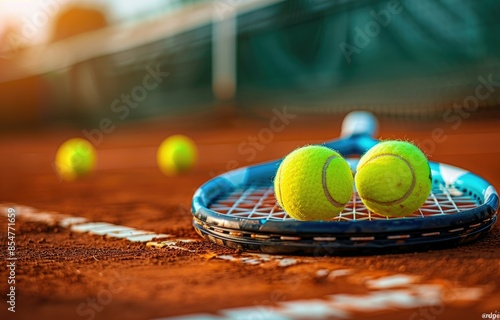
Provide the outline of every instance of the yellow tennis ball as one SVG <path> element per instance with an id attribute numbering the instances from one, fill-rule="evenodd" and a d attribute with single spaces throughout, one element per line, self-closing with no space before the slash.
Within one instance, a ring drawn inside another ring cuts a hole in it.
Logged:
<path id="1" fill-rule="evenodd" d="M 369 210 L 384 216 L 403 216 L 408 215 L 416 211 L 424 204 L 430 193 L 432 184 L 430 167 L 427 158 L 419 148 L 412 143 L 401 141 L 385 141 L 376 145 L 363 155 L 358 164 L 355 179 L 356 189 L 362 201 Z"/>
<path id="2" fill-rule="evenodd" d="M 329 220 L 340 214 L 350 200 L 353 190 L 353 176 L 348 164 L 341 155 L 333 150 L 323 146 L 306 146 L 291 152 L 282 162 L 278 168 L 274 182 L 275 194 L 279 205 L 293 218 L 299 220 Z"/>
<path id="3" fill-rule="evenodd" d="M 197 148 L 194 142 L 189 138 L 183 135 L 173 135 L 164 140 L 158 148 L 157 157 L 157 163 L 160 170 L 166 175 L 171 176 L 189 171 L 196 163 L 197 159 Z"/>
<path id="4" fill-rule="evenodd" d="M 62 179 L 67 181 L 71 181 L 88 174 L 94 169 L 96 161 L 96 153 L 94 148 L 91 143 L 86 140 L 79 138 L 74 138 L 66 141 L 61 145 L 57 151 L 55 161 L 55 168 Z"/>

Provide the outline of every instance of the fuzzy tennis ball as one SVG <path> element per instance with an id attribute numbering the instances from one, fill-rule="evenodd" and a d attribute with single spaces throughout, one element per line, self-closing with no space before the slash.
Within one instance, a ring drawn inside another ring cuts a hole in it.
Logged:
<path id="1" fill-rule="evenodd" d="M 293 218 L 299 220 L 329 220 L 338 215 L 345 207 L 351 198 L 353 190 L 353 175 L 347 162 L 336 152 L 324 146 L 306 146 L 291 152 L 282 162 L 278 168 L 274 182 L 275 194 L 279 205 Z"/>
<path id="2" fill-rule="evenodd" d="M 183 135 L 174 135 L 165 139 L 158 148 L 157 157 L 157 163 L 159 168 L 165 175 L 172 176 L 189 171 L 196 163 L 197 159 L 197 148 L 194 142 L 189 138 Z"/>
<path id="3" fill-rule="evenodd" d="M 71 181 L 88 174 L 94 169 L 96 161 L 96 153 L 94 148 L 91 143 L 86 140 L 79 138 L 74 138 L 66 141 L 61 145 L 57 151 L 55 161 L 55 168 L 62 179 L 67 181 Z"/>
<path id="4" fill-rule="evenodd" d="M 376 145 L 363 155 L 358 163 L 355 181 L 357 191 L 362 201 L 369 210 L 384 216 L 405 216 L 417 211 L 425 202 L 430 193 L 432 184 L 430 167 L 427 158 L 419 148 L 411 143 L 403 141 L 385 141 Z"/>

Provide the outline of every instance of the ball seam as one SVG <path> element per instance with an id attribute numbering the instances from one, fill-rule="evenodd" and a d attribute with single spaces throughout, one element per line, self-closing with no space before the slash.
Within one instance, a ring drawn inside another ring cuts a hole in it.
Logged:
<path id="1" fill-rule="evenodd" d="M 334 206 L 339 208 L 344 207 L 347 203 L 342 204 L 334 199 L 329 192 L 328 188 L 327 187 L 327 170 L 330 163 L 336 158 L 340 158 L 340 157 L 336 155 L 331 155 L 326 161 L 323 167 L 322 176 L 322 185 L 324 193 L 328 201 Z"/>

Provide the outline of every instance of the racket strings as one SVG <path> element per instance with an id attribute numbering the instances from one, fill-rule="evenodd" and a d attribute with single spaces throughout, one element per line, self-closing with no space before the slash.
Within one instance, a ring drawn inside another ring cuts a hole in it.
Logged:
<path id="1" fill-rule="evenodd" d="M 341 214 L 333 219 L 335 221 L 368 221 L 398 219 L 409 219 L 422 218 L 439 215 L 447 215 L 475 208 L 480 204 L 475 196 L 452 187 L 447 187 L 442 184 L 434 184 L 432 192 L 422 207 L 414 213 L 405 217 L 391 218 L 379 215 L 369 210 L 365 207 L 357 193 L 353 191 L 353 196 Z M 248 219 L 271 220 L 276 220 L 283 221 L 292 219 L 277 203 L 274 193 L 274 189 L 272 185 L 264 185 L 260 184 L 256 185 L 243 186 L 226 195 L 215 200 L 208 208 L 220 214 Z"/>
<path id="2" fill-rule="evenodd" d="M 242 188 L 238 188 L 231 193 L 213 203 L 210 207 L 210 209 L 219 213 L 236 217 L 251 219 L 280 220 L 292 219 L 286 214 L 286 212 L 278 206 L 274 193 L 274 188 L 270 186 L 252 185 Z"/>

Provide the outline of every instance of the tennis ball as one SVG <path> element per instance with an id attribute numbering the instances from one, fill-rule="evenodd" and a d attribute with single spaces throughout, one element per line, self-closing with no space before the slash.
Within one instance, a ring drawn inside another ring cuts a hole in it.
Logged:
<path id="1" fill-rule="evenodd" d="M 405 216 L 418 210 L 425 202 L 430 193 L 432 184 L 431 173 L 427 158 L 419 148 L 412 143 L 401 141 L 385 141 L 376 145 L 362 156 L 357 166 L 357 171 L 355 175 L 355 183 L 357 191 L 364 205 L 370 210 L 378 214 L 386 216 Z"/>
<path id="2" fill-rule="evenodd" d="M 348 164 L 341 155 L 333 150 L 323 146 L 306 146 L 291 152 L 282 162 L 278 168 L 274 182 L 275 194 L 279 205 L 293 218 L 299 220 L 329 220 L 340 214 L 350 200 L 353 190 L 353 176 Z"/>
<path id="3" fill-rule="evenodd" d="M 79 138 L 74 138 L 66 141 L 61 145 L 57 151 L 55 159 L 55 168 L 61 178 L 67 181 L 71 181 L 88 174 L 94 169 L 96 161 L 96 153 L 94 148 L 91 143 L 86 140 Z"/>
<path id="4" fill-rule="evenodd" d="M 165 139 L 158 148 L 157 155 L 157 163 L 160 170 L 166 175 L 171 176 L 189 171 L 196 163 L 197 159 L 197 149 L 195 143 L 189 138 L 183 135 L 174 135 Z"/>

